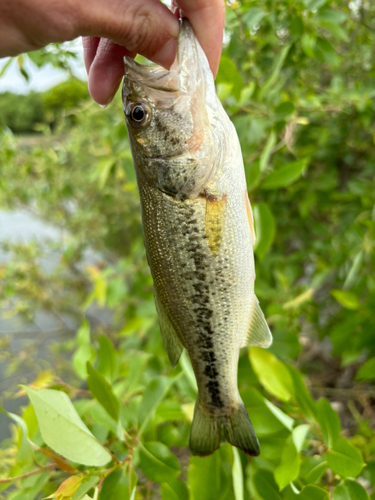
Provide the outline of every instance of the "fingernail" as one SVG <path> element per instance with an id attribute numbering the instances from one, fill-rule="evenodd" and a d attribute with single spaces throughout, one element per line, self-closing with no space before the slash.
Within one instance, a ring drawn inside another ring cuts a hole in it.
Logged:
<path id="1" fill-rule="evenodd" d="M 169 68 L 173 63 L 175 59 L 177 50 L 177 39 L 172 39 L 167 42 L 161 50 L 155 54 L 155 55 L 152 59 L 155 63 L 159 64 L 164 67 Z"/>
<path id="2" fill-rule="evenodd" d="M 106 104 L 99 104 L 99 106 L 103 109 L 107 108 L 108 106 L 113 100 L 116 94 L 118 89 L 116 87 L 116 91 L 111 95 Z"/>

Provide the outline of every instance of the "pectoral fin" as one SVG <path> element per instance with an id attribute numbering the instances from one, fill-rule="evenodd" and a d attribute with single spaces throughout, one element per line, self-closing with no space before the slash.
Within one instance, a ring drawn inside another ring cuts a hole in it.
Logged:
<path id="1" fill-rule="evenodd" d="M 155 291 L 154 293 L 155 299 L 156 309 L 158 314 L 159 324 L 164 345 L 171 363 L 174 368 L 178 362 L 183 350 L 183 346 L 177 335 L 176 331 L 166 313 Z"/>
<path id="2" fill-rule="evenodd" d="M 250 230 L 253 247 L 255 244 L 256 238 L 255 234 L 254 225 L 254 221 L 253 214 L 247 190 L 245 190 L 245 201 L 246 207 Z"/>
<path id="3" fill-rule="evenodd" d="M 269 347 L 272 343 L 272 335 L 269 328 L 263 313 L 260 307 L 259 302 L 256 296 L 254 295 L 253 307 L 252 309 L 248 331 L 244 342 L 243 347 L 248 346 L 257 346 L 265 348 Z"/>

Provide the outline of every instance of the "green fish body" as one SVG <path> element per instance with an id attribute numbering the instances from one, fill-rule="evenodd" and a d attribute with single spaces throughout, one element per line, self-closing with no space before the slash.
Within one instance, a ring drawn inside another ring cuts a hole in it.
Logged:
<path id="1" fill-rule="evenodd" d="M 197 381 L 198 395 L 190 436 L 190 449 L 194 455 L 208 455 L 220 446 L 220 442 L 227 441 L 251 455 L 259 455 L 259 444 L 237 388 L 237 368 L 240 348 L 249 345 L 269 347 L 272 337 L 254 292 L 255 277 L 253 247 L 255 240 L 252 212 L 247 192 L 241 150 L 236 132 L 216 95 L 213 78 L 206 58 L 188 21 L 183 20 L 181 27 L 177 58 L 169 72 L 157 66 L 143 66 L 125 57 L 125 76 L 123 92 L 124 109 L 140 195 L 145 246 L 154 284 L 155 299 L 163 341 L 172 364 L 176 365 L 184 348 L 188 351 Z"/>

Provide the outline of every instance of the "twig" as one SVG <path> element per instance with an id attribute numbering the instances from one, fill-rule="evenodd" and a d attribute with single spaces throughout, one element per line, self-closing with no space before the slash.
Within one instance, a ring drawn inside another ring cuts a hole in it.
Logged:
<path id="1" fill-rule="evenodd" d="M 375 397 L 375 390 L 369 389 L 361 389 L 357 387 L 349 388 L 342 388 L 320 387 L 311 387 L 311 391 L 315 391 L 321 394 L 324 394 L 328 396 L 344 397 L 346 399 L 349 395 L 357 399 L 361 396 Z"/>
<path id="2" fill-rule="evenodd" d="M 30 472 L 21 475 L 8 478 L 0 478 L 0 484 L 15 481 L 29 477 L 37 474 L 47 470 L 57 468 L 56 464 L 50 464 Z"/>

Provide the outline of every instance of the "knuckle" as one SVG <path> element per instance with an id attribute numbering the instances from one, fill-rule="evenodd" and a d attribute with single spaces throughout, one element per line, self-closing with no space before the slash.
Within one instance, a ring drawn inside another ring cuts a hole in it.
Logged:
<path id="1" fill-rule="evenodd" d="M 132 14 L 133 22 L 128 27 L 126 35 L 126 45 L 129 51 L 142 52 L 147 51 L 152 43 L 154 43 L 153 37 L 154 33 L 153 24 L 151 16 L 144 6 L 137 6 L 135 3 L 135 9 Z"/>

